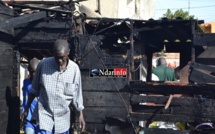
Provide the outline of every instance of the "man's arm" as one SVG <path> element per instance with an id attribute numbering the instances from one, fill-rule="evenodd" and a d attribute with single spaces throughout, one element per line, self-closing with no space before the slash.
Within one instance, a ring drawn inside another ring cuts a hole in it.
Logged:
<path id="1" fill-rule="evenodd" d="M 83 112 L 81 111 L 80 110 L 79 121 L 79 128 L 80 126 L 82 133 L 85 129 L 85 125 L 86 125 L 83 115 Z"/>
<path id="2" fill-rule="evenodd" d="M 25 123 L 28 113 L 28 111 L 30 107 L 32 102 L 36 96 L 34 94 L 30 93 L 30 95 L 28 97 L 28 101 L 26 107 L 25 106 L 23 114 L 21 114 L 21 122 L 24 123 Z"/>
<path id="3" fill-rule="evenodd" d="M 76 94 L 75 94 L 73 102 L 76 108 L 77 111 L 78 109 L 79 113 L 79 128 L 81 128 L 81 131 L 84 131 L 85 127 L 85 121 L 83 115 L 83 108 L 84 110 L 83 101 L 82 88 L 81 75 L 80 70 L 78 67 L 77 70 L 75 77 L 77 84 L 78 88 L 77 86 Z"/>

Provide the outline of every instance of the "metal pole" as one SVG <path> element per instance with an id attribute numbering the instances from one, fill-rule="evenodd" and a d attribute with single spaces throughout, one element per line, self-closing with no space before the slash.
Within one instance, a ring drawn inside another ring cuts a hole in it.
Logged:
<path id="1" fill-rule="evenodd" d="M 97 11 L 100 15 L 101 14 L 100 1 L 101 0 L 97 0 Z"/>

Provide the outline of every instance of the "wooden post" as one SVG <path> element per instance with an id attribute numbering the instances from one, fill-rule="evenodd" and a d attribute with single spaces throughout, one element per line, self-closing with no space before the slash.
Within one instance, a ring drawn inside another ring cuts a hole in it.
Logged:
<path id="1" fill-rule="evenodd" d="M 129 80 L 133 80 L 134 76 L 134 46 L 133 33 L 134 35 L 133 26 L 133 20 L 130 20 L 130 63 L 129 76 Z"/>
<path id="2" fill-rule="evenodd" d="M 1 80 L 0 93 L 2 95 L 0 98 L 1 99 L 0 106 L 1 104 L 0 115 L 1 120 L 0 125 L 0 131 L 1 133 L 14 134 L 18 134 L 20 129 L 19 121 L 20 119 L 20 99 L 18 95 L 19 87 L 19 79 L 16 78 L 19 77 L 19 70 L 17 60 L 16 56 L 14 52 L 14 31 L 13 27 L 9 26 L 6 26 L 6 25 L 2 23 L 1 27 L 0 38 L 0 57 L 1 55 L 0 62 L 0 82 Z M 11 19 L 14 14 L 13 15 L 13 10 L 5 6 L 1 3 L 0 4 L 0 9 L 2 14 L 0 14 L 0 18 L 1 22 L 6 22 Z"/>
<path id="3" fill-rule="evenodd" d="M 191 63 L 195 63 L 195 44 L 194 46 L 193 42 L 195 31 L 196 24 L 195 23 L 197 22 L 193 21 L 190 23 L 192 23 L 191 27 L 192 37 L 192 42 L 191 55 Z"/>

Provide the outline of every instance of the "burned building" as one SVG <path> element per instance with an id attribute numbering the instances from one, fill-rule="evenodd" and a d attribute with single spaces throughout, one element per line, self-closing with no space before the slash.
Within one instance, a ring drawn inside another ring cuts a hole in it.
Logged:
<path id="1" fill-rule="evenodd" d="M 12 2 L 6 3 L 1 2 L 0 29 L 0 51 L 1 56 L 0 60 L 1 98 L 1 132 L 10 134 L 19 133 L 19 109 L 20 103 L 19 68 L 21 63 L 24 63 L 34 57 L 40 59 L 51 56 L 51 48 L 54 41 L 59 38 L 68 40 L 71 45 L 71 51 L 70 58 L 78 64 L 81 70 L 85 110 L 84 115 L 87 124 L 85 129 L 90 132 L 105 133 L 109 133 L 112 126 L 117 126 L 124 133 L 135 133 L 139 130 L 138 121 L 177 121 L 195 124 L 206 122 L 214 122 L 214 118 L 213 114 L 214 108 L 214 77 L 213 56 L 214 34 L 204 34 L 198 25 L 203 21 L 193 20 L 183 20 L 179 18 L 175 20 L 169 20 L 165 18 L 160 20 L 142 20 L 126 19 L 104 18 L 93 18 L 81 13 L 75 16 L 74 1 L 66 2 L 49 2 L 35 3 L 28 2 L 20 4 Z M 162 51 L 165 47 L 165 52 L 180 53 L 180 62 L 179 71 L 180 81 L 176 82 L 155 82 L 151 80 L 152 63 L 153 53 Z M 103 76 L 91 77 L 90 72 L 94 69 L 125 69 L 126 73 L 125 77 L 119 76 Z M 188 133 L 189 131 L 211 133 L 214 129 L 203 129 L 197 130 L 191 127 L 183 131 L 178 130 L 154 129 L 145 128 L 145 133 L 173 133 Z M 162 105 L 158 106 L 139 105 L 146 102 L 149 102 Z M 152 94 L 161 94 L 163 96 L 144 96 L 141 94 Z M 183 94 L 183 97 L 172 97 L 172 94 Z M 195 96 L 204 95 L 204 99 Z M 143 75 L 146 81 L 140 80 Z"/>

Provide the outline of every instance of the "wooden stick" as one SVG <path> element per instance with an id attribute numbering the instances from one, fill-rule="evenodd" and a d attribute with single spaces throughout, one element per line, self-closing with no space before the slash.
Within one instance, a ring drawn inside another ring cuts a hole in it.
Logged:
<path id="1" fill-rule="evenodd" d="M 173 96 L 171 93 L 170 96 L 166 104 L 164 109 L 167 109 L 169 106 L 172 100 Z"/>

